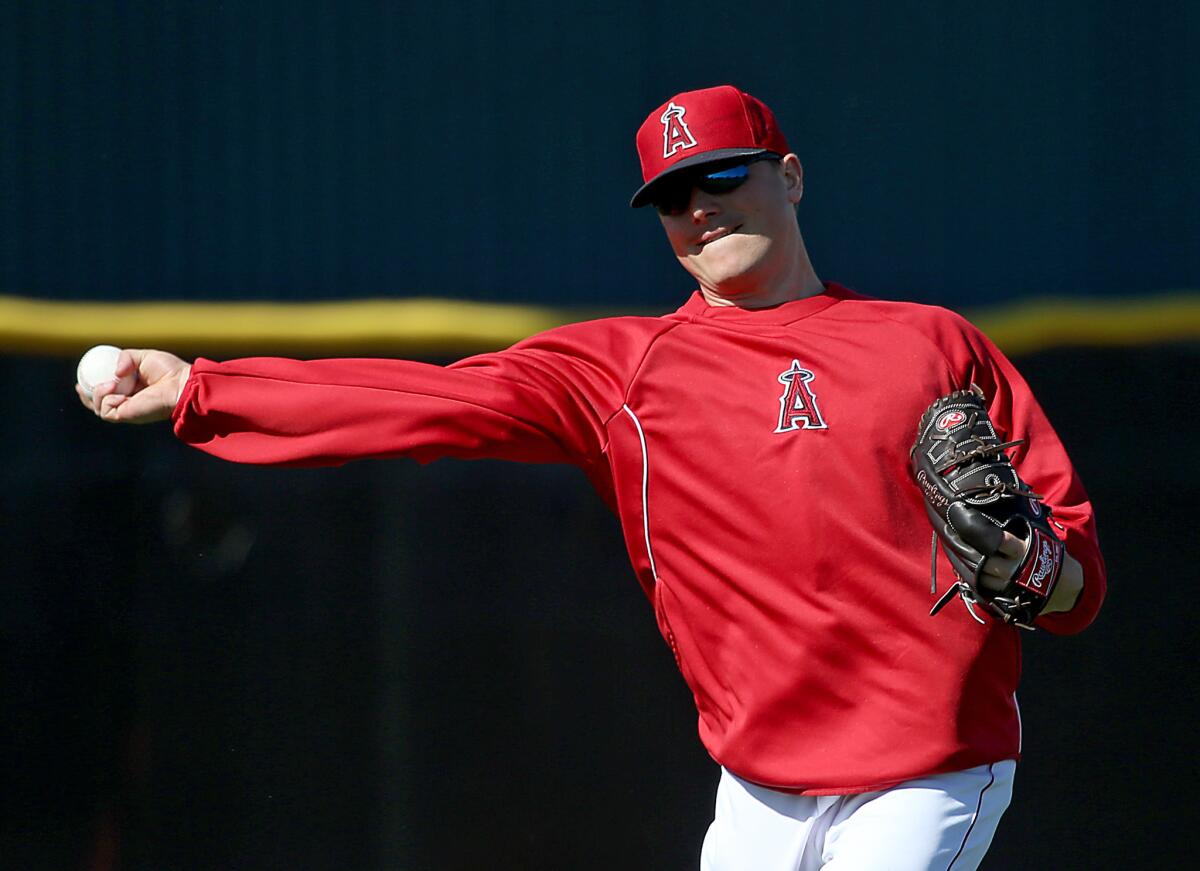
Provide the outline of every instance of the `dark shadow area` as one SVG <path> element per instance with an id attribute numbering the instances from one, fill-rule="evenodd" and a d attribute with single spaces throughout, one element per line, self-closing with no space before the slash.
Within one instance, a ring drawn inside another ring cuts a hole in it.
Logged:
<path id="1" fill-rule="evenodd" d="M 583 869 L 694 867 L 710 813 L 716 770 L 697 741 L 692 704 L 627 563 L 615 522 L 575 469 L 445 461 L 423 468 L 407 461 L 361 463 L 334 470 L 271 470 L 223 464 L 178 445 L 164 428 L 105 427 L 72 404 L 70 363 L 0 357 L 0 387 L 24 401 L 0 426 L 11 461 L 4 468 L 3 709 L 6 784 L 0 842 L 6 866 L 25 868 L 230 869 L 292 868 Z M 1183 867 L 1194 852 L 1185 751 L 1196 709 L 1190 665 L 1198 654 L 1191 596 L 1187 521 L 1200 476 L 1190 443 L 1197 424 L 1196 347 L 1046 352 L 1017 361 L 1063 436 L 1094 499 L 1111 578 L 1111 597 L 1096 624 L 1077 638 L 1027 636 L 1021 701 L 1026 745 L 1014 800 L 985 868 L 1141 868 L 1144 843 L 1153 842 L 1157 867 Z M 1174 812 L 1141 814 L 1134 838 L 1122 796 L 1132 787 L 1172 799 Z"/>

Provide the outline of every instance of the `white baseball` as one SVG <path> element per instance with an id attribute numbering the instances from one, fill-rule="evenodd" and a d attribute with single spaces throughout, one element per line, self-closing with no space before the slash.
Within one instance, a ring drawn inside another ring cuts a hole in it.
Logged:
<path id="1" fill-rule="evenodd" d="M 77 368 L 77 380 L 90 400 L 97 385 L 116 379 L 116 368 L 121 349 L 111 345 L 98 345 L 83 353 Z M 131 395 L 136 384 L 136 373 L 132 373 L 119 380 L 116 393 L 124 395 Z"/>

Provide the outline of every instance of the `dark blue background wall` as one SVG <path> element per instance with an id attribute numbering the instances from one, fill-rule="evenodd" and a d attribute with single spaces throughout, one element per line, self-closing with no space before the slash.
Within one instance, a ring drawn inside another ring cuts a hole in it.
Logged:
<path id="1" fill-rule="evenodd" d="M 106 428 L 80 409 L 68 389 L 73 362 L 0 357 L 0 392 L 23 397 L 21 414 L 1 416 L 4 569 L 0 593 L 0 772 L 0 866 L 24 869 L 161 869 L 501 871 L 695 870 L 718 773 L 697 740 L 695 709 L 626 560 L 617 525 L 575 469 L 482 462 L 365 462 L 334 470 L 278 470 L 224 464 L 177 444 L 162 427 Z M 1041 871 L 1190 867 L 1200 846 L 1191 749 L 1197 716 L 1193 514 L 1200 471 L 1192 434 L 1197 430 L 1196 347 L 1044 352 L 1017 360 L 1065 441 L 1093 500 L 1110 575 L 1110 596 L 1096 623 L 1078 637 L 1026 636 L 1021 698 L 1025 745 L 1014 797 L 984 868 Z M 1173 425 L 1145 432 L 1167 409 Z"/>
<path id="2" fill-rule="evenodd" d="M 1132 296 L 1200 285 L 1200 76 L 1198 3 L 917 4 L 811 3 L 764 8 L 720 4 L 404 3 L 0 2 L 0 293 L 52 299 L 304 299 L 423 295 L 600 306 L 674 308 L 691 283 L 672 261 L 654 216 L 625 208 L 638 175 L 631 134 L 647 112 L 675 91 L 733 80 L 774 105 L 808 171 L 801 220 L 820 273 L 872 293 L 974 307 L 1037 294 Z M 79 409 L 70 390 L 74 361 L 0 356 L 3 582 L 0 587 L 1 866 L 28 869 L 692 869 L 708 821 L 716 772 L 695 738 L 694 711 L 624 557 L 615 523 L 573 470 L 462 463 L 363 463 L 342 470 L 284 471 L 229 466 L 183 449 L 162 428 L 106 429 Z M 986 868 L 1185 868 L 1198 853 L 1189 738 L 1195 710 L 1192 515 L 1198 489 L 1196 343 L 1157 347 L 1051 350 L 1018 359 L 1073 455 L 1096 503 L 1113 589 L 1097 624 L 1076 639 L 1029 638 L 1021 696 L 1027 740 L 1016 796 Z"/>
<path id="3" fill-rule="evenodd" d="M 786 3 L 767 8 L 726 3 L 396 2 L 39 2 L 0 6 L 0 293 L 59 298 L 279 299 L 425 295 L 581 304 L 669 305 L 690 287 L 662 242 L 653 214 L 631 213 L 624 204 L 639 180 L 632 133 L 648 111 L 678 91 L 732 80 L 773 105 L 808 171 L 801 218 L 820 273 L 874 294 L 969 305 L 1034 294 L 1129 294 L 1200 285 L 1200 65 L 1200 6 L 1192 2 L 926 3 Z"/>

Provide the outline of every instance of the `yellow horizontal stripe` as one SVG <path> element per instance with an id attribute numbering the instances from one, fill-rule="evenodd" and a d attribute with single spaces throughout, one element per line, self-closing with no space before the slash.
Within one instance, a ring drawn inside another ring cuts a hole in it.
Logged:
<path id="1" fill-rule="evenodd" d="M 215 356 L 238 354 L 282 354 L 317 356 L 325 354 L 404 355 L 459 354 L 504 347 L 528 335 L 590 315 L 567 309 L 430 299 L 368 300 L 306 303 L 196 302 L 64 302 L 0 296 L 0 347 L 1 351 L 46 354 L 73 354 L 100 342 L 126 347 L 156 347 Z"/>
<path id="2" fill-rule="evenodd" d="M 1200 339 L 1200 291 L 1174 291 L 1152 296 L 1117 299 L 1037 299 L 966 313 L 1006 354 L 1013 355 L 1066 346 L 1121 346 L 1165 343 Z"/>
<path id="3" fill-rule="evenodd" d="M 67 302 L 0 296 L 0 352 L 74 356 L 93 344 L 107 343 L 125 347 L 160 347 L 183 353 L 223 357 L 245 354 L 432 356 L 454 356 L 505 347 L 527 336 L 557 325 L 612 314 L 650 312 L 607 311 L 432 299 L 409 299 L 300 303 L 213 302 Z M 1178 291 L 1152 296 L 1121 299 L 1036 299 L 965 313 L 1010 355 L 1062 346 L 1102 346 L 1148 344 L 1200 339 L 1200 291 Z"/>

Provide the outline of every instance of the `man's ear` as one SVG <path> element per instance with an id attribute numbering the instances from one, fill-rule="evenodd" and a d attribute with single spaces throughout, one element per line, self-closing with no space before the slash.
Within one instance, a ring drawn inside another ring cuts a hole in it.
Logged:
<path id="1" fill-rule="evenodd" d="M 790 153 L 783 157 L 780 164 L 784 179 L 789 201 L 794 205 L 799 203 L 803 195 L 803 168 L 796 154 Z"/>

